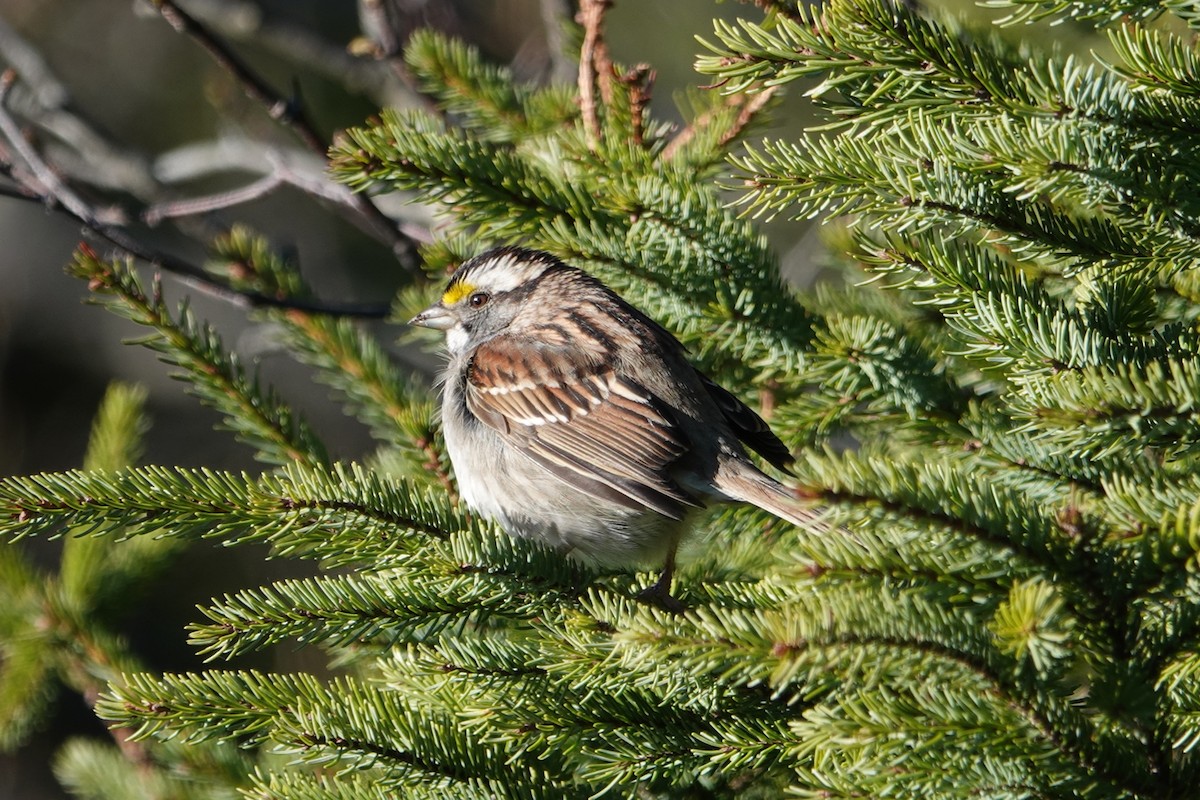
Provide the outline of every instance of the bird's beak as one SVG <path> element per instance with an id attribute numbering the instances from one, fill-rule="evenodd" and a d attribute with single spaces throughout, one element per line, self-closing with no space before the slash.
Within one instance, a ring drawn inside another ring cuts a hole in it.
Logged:
<path id="1" fill-rule="evenodd" d="M 440 330 L 446 330 L 452 327 L 455 323 L 454 315 L 439 302 L 421 312 L 408 321 L 409 325 L 424 327 Z"/>

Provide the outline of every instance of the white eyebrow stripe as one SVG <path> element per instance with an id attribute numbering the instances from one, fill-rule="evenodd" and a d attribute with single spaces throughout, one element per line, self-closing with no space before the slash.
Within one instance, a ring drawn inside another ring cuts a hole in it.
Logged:
<path id="1" fill-rule="evenodd" d="M 480 290 L 496 293 L 511 291 L 525 284 L 545 271 L 548 266 L 544 263 L 527 261 L 513 254 L 507 253 L 491 259 L 468 272 L 462 279 L 472 283 Z"/>

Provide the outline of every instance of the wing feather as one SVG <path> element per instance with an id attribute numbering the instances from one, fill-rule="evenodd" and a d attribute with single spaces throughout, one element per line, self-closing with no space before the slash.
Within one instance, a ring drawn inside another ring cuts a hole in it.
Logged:
<path id="1" fill-rule="evenodd" d="M 686 507 L 700 504 L 671 478 L 671 467 L 689 447 L 666 407 L 651 392 L 602 363 L 595 353 L 559 341 L 549 346 L 502 335 L 479 346 L 468 368 L 465 394 L 467 407 L 477 418 L 523 449 L 527 455 L 581 491 L 636 509 L 648 508 L 673 518 L 683 517 Z"/>
<path id="2" fill-rule="evenodd" d="M 697 375 L 742 443 L 763 457 L 766 461 L 782 471 L 790 473 L 789 466 L 795 461 L 786 445 L 777 437 L 766 422 L 755 412 L 734 395 L 698 370 Z"/>

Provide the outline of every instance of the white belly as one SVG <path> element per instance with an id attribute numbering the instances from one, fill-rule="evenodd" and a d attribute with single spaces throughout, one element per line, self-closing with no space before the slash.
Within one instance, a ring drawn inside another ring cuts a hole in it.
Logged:
<path id="1" fill-rule="evenodd" d="M 470 509 L 499 523 L 510 535 L 539 541 L 585 563 L 610 567 L 661 566 L 683 523 L 649 510 L 635 511 L 580 491 L 513 448 L 502 446 L 499 434 L 480 423 L 445 426 L 445 439 L 461 495 Z M 470 450 L 476 454 L 472 468 L 463 469 L 464 453 Z"/>

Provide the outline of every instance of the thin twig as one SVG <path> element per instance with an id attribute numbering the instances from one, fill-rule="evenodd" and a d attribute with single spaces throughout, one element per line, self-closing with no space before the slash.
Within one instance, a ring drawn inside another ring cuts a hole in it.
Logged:
<path id="1" fill-rule="evenodd" d="M 51 198 L 71 214 L 80 219 L 89 219 L 93 217 L 86 203 L 65 185 L 56 172 L 45 163 L 26 139 L 17 121 L 7 112 L 6 103 L 8 94 L 16 80 L 15 70 L 9 69 L 0 74 L 0 131 L 23 161 L 33 177 L 42 188 L 38 194 L 45 198 Z"/>
<path id="2" fill-rule="evenodd" d="M 0 186 L 0 196 L 7 198 L 19 200 L 28 202 L 41 203 L 41 199 L 36 195 L 31 193 L 26 189 L 19 185 L 10 187 L 8 186 Z"/>
<path id="3" fill-rule="evenodd" d="M 148 225 L 155 226 L 165 219 L 203 214 L 260 199 L 285 183 L 277 172 L 272 172 L 245 186 L 233 190 L 180 200 L 161 203 L 146 208 L 142 213 L 142 218 Z"/>
<path id="4" fill-rule="evenodd" d="M 325 158 L 329 146 L 309 119 L 301 103 L 296 98 L 288 99 L 276 91 L 234 54 L 230 48 L 196 19 L 183 10 L 172 0 L 151 0 L 163 17 L 176 31 L 188 35 L 212 56 L 219 66 L 228 72 L 250 98 L 263 106 L 269 116 L 292 131 L 311 150 Z M 376 207 L 365 194 L 354 194 L 353 207 L 369 224 L 372 230 L 390 245 L 396 257 L 407 270 L 416 271 L 420 266 L 415 243 L 400 231 L 399 227 Z"/>
<path id="5" fill-rule="evenodd" d="M 613 69 L 603 37 L 603 25 L 605 13 L 611 4 L 610 0 L 581 0 L 578 19 L 584 30 L 584 38 L 581 49 L 578 82 L 582 117 L 589 150 L 597 151 L 600 143 L 600 127 L 597 106 L 596 88 L 598 80 L 603 103 L 610 103 L 612 98 L 612 87 Z"/>
<path id="6" fill-rule="evenodd" d="M 352 91 L 365 93 L 379 107 L 403 107 L 426 101 L 413 82 L 409 83 L 389 64 L 377 59 L 373 52 L 368 59 L 352 45 L 349 49 L 341 43 L 328 41 L 302 25 L 290 23 L 286 17 L 266 13 L 252 0 L 188 0 L 187 12 L 207 28 L 233 42 L 251 42 L 259 48 L 330 79 Z M 141 5 L 157 16 L 159 11 L 148 2 Z M 445 9 L 446 3 L 437 3 L 437 9 Z M 440 30 L 446 29 L 440 24 L 435 26 Z"/>
<path id="7" fill-rule="evenodd" d="M 9 142 L 29 173 L 28 181 L 4 151 L 0 151 L 0 172 L 14 181 L 20 189 L 53 210 L 61 210 L 81 223 L 89 230 L 131 256 L 154 267 L 181 277 L 197 290 L 242 307 L 269 307 L 301 310 L 315 313 L 366 318 L 385 318 L 390 310 L 389 306 L 376 304 L 334 304 L 290 298 L 285 299 L 249 292 L 238 291 L 196 265 L 165 252 L 157 251 L 136 240 L 123 229 L 102 221 L 88 204 L 62 181 L 54 170 L 26 140 L 16 120 L 9 112 L 4 101 L 15 79 L 15 73 L 8 69 L 0 77 L 0 134 Z"/>
<path id="8" fill-rule="evenodd" d="M 306 151 L 282 149 L 239 137 L 222 137 L 214 140 L 194 142 L 163 153 L 154 162 L 153 173 L 162 183 L 173 184 L 232 171 L 240 171 L 260 175 L 273 174 L 285 184 L 315 198 L 348 207 L 353 207 L 354 193 L 344 185 L 330 180 L 325 168 L 325 160 Z M 411 241 L 428 244 L 432 237 L 428 226 L 416 221 L 408 222 L 398 221 L 399 228 Z M 414 215 L 413 208 L 400 195 L 386 195 L 376 200 L 381 210 L 388 210 L 386 204 L 394 204 L 396 209 L 389 211 L 398 219 Z"/>
<path id="9" fill-rule="evenodd" d="M 740 107 L 740 111 L 734 121 L 719 137 L 718 144 L 723 147 L 740 135 L 753 120 L 757 114 L 770 100 L 778 90 L 778 86 L 769 86 L 752 95 L 737 94 L 729 96 L 726 101 L 726 107 Z M 689 125 L 679 132 L 663 150 L 662 159 L 670 159 L 701 130 L 711 124 L 716 115 L 716 111 L 709 111 L 700 115 Z"/>
<path id="10" fill-rule="evenodd" d="M 795 8 L 787 3 L 779 0 L 740 0 L 744 3 L 751 3 L 760 9 L 765 13 L 774 13 L 790 19 L 799 20 L 800 18 Z"/>
<path id="11" fill-rule="evenodd" d="M 123 666 L 130 667 L 128 654 L 112 654 L 91 627 L 82 625 L 69 614 L 63 612 L 55 601 L 47 600 L 43 607 L 61 637 L 59 649 L 63 657 L 63 671 L 66 678 L 81 695 L 88 707 L 94 709 L 102 693 L 109 686 L 108 680 L 117 680 Z M 109 734 L 125 759 L 143 773 L 152 769 L 153 760 L 145 745 L 134 737 L 131 728 L 109 727 Z"/>
<path id="12" fill-rule="evenodd" d="M 408 105 L 418 104 L 431 114 L 444 118 L 445 112 L 431 95 L 427 94 L 405 59 L 404 50 L 414 30 L 430 28 L 452 37 L 463 38 L 463 27 L 453 3 L 443 2 L 406 3 L 393 0 L 360 0 L 357 5 L 363 36 L 351 45 L 350 52 L 367 56 L 388 67 L 395 78 L 409 91 Z M 392 101 L 391 106 L 402 105 Z"/>
<path id="13" fill-rule="evenodd" d="M 386 64 L 400 81 L 412 90 L 414 95 L 422 100 L 423 105 L 432 110 L 436 105 L 431 99 L 418 89 L 418 82 L 402 56 L 403 44 L 388 14 L 388 9 L 385 5 L 386 0 L 360 0 L 357 5 L 365 36 L 363 38 L 369 42 L 367 49 L 370 56 Z"/>
<path id="14" fill-rule="evenodd" d="M 362 26 L 377 49 L 376 57 L 382 59 L 393 59 L 402 52 L 402 43 L 393 23 L 389 16 L 385 0 L 361 0 L 357 5 L 362 22 L 370 24 Z"/>
<path id="15" fill-rule="evenodd" d="M 301 103 L 295 98 L 288 99 L 279 93 L 245 64 L 233 51 L 196 19 L 183 10 L 172 0 L 151 0 L 161 15 L 177 32 L 189 36 L 211 55 L 218 65 L 232 76 L 249 98 L 263 106 L 269 117 L 292 131 L 309 149 L 319 153 L 327 152 L 328 146 L 309 118 Z"/>
<path id="16" fill-rule="evenodd" d="M 54 73 L 37 48 L 0 20 L 0 61 L 11 65 L 21 77 L 8 100 L 10 107 L 27 124 L 35 126 L 50 136 L 45 146 L 47 150 L 65 151 L 57 163 L 72 177 L 92 185 L 115 189 L 141 197 L 152 196 L 157 187 L 149 171 L 149 159 L 125 145 L 114 141 L 72 105 L 72 99 L 66 86 Z M 59 142 L 65 147 L 55 147 Z"/>

